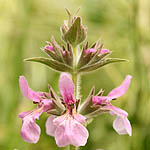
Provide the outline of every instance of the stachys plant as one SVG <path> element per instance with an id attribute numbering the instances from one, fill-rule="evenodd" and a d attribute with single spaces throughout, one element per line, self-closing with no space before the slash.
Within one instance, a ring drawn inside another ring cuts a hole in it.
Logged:
<path id="1" fill-rule="evenodd" d="M 86 145 L 89 134 L 86 128 L 87 125 L 92 122 L 91 120 L 95 117 L 104 113 L 109 113 L 112 115 L 116 115 L 116 118 L 113 123 L 113 127 L 118 134 L 127 134 L 131 136 L 132 132 L 131 126 L 129 121 L 127 112 L 119 108 L 112 105 L 111 102 L 112 100 L 116 99 L 125 94 L 129 87 L 131 79 L 131 75 L 127 75 L 125 79 L 120 86 L 112 90 L 107 96 L 103 96 L 103 90 L 99 89 L 101 90 L 96 95 L 93 87 L 90 92 L 88 97 L 80 104 L 81 101 L 79 83 L 79 79 L 82 74 L 99 69 L 105 65 L 117 62 L 123 62 L 127 60 L 123 59 L 117 58 L 112 58 L 108 57 L 111 53 L 111 51 L 103 48 L 103 44 L 101 44 L 99 40 L 90 47 L 87 40 L 86 42 L 87 27 L 82 25 L 82 20 L 80 16 L 74 15 L 72 16 L 68 10 L 67 11 L 69 18 L 61 27 L 62 40 L 66 43 L 61 46 L 56 42 L 53 35 L 50 42 L 42 49 L 49 57 L 37 57 L 25 59 L 26 61 L 30 61 L 37 62 L 47 65 L 55 71 L 61 72 L 59 80 L 59 87 L 61 95 L 62 96 L 58 96 L 54 91 L 50 85 L 48 85 L 49 92 L 36 92 L 29 88 L 28 84 L 24 76 L 20 76 L 19 83 L 21 91 L 25 97 L 33 101 L 33 103 L 38 106 L 33 110 L 25 112 L 20 113 L 19 116 L 22 120 L 21 135 L 25 142 L 33 143 L 37 143 L 40 137 L 41 132 L 40 128 L 36 123 L 36 119 L 39 119 L 40 115 L 44 112 L 48 113 L 50 115 L 46 122 L 46 133 L 49 135 L 54 137 L 58 147 L 63 147 L 71 145 L 73 149 Z"/>

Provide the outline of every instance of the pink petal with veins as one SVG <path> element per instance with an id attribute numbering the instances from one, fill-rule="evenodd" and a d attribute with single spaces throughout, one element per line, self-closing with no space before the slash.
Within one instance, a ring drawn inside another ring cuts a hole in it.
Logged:
<path id="1" fill-rule="evenodd" d="M 46 124 L 46 133 L 51 136 L 54 136 L 55 135 L 55 131 L 57 127 L 58 126 L 54 125 L 53 120 L 56 118 L 52 115 L 47 119 Z"/>
<path id="2" fill-rule="evenodd" d="M 125 93 L 128 89 L 131 81 L 132 76 L 131 75 L 127 75 L 125 79 L 122 84 L 118 87 L 114 89 L 108 94 L 109 100 L 115 99 L 125 94 Z"/>
<path id="3" fill-rule="evenodd" d="M 72 118 L 68 118 L 70 119 L 66 119 L 56 128 L 55 135 L 56 144 L 60 147 L 63 147 L 70 144 L 78 147 L 80 146 L 84 146 L 86 143 L 89 135 L 87 129 L 81 124 L 74 119 Z"/>
<path id="4" fill-rule="evenodd" d="M 63 97 L 65 103 L 68 104 L 74 104 L 75 103 L 74 94 L 74 85 L 72 80 L 70 76 L 66 73 L 61 73 L 59 81 L 59 87 L 61 94 Z"/>
<path id="5" fill-rule="evenodd" d="M 37 143 L 40 137 L 40 135 L 41 131 L 39 126 L 35 123 L 35 119 L 33 118 L 39 118 L 39 115 L 41 114 L 33 114 L 29 112 L 24 112 L 25 117 L 23 118 L 22 118 L 22 122 L 21 135 L 24 140 L 25 141 L 31 143 Z M 23 117 L 23 113 L 19 115 L 21 116 L 20 117 Z"/>
<path id="6" fill-rule="evenodd" d="M 108 105 L 103 107 L 109 109 L 110 110 L 110 114 L 113 115 L 122 116 L 127 117 L 128 115 L 129 114 L 125 111 L 119 108 L 114 106 L 111 104 Z"/>
<path id="7" fill-rule="evenodd" d="M 25 97 L 29 99 L 34 101 L 35 102 L 40 102 L 40 98 L 38 94 L 31 89 L 30 89 L 26 80 L 24 76 L 20 76 L 19 81 L 19 83 L 21 91 Z"/>
<path id="8" fill-rule="evenodd" d="M 52 100 L 48 99 L 43 99 L 42 102 L 43 106 L 44 104 L 43 111 L 44 112 L 46 112 L 53 108 L 53 105 Z"/>
<path id="9" fill-rule="evenodd" d="M 54 125 L 58 126 L 58 125 L 64 121 L 66 117 L 66 115 L 62 115 L 58 117 L 56 117 L 53 121 Z"/>
<path id="10" fill-rule="evenodd" d="M 92 103 L 96 105 L 100 105 L 106 102 L 107 98 L 107 96 L 93 96 L 92 99 Z"/>
<path id="11" fill-rule="evenodd" d="M 86 121 L 86 117 L 83 116 L 83 115 L 76 113 L 74 116 L 75 119 L 82 124 L 84 124 Z"/>
<path id="12" fill-rule="evenodd" d="M 131 125 L 128 119 L 126 118 L 128 117 L 123 117 L 120 116 L 116 117 L 116 118 L 113 123 L 113 127 L 116 131 L 117 133 L 121 135 L 128 134 L 131 136 L 132 134 L 132 130 Z"/>
<path id="13" fill-rule="evenodd" d="M 117 116 L 113 123 L 113 127 L 116 131 L 117 133 L 121 135 L 124 134 L 129 134 L 131 137 L 132 131 L 131 125 L 130 123 L 128 119 L 127 120 L 128 113 L 125 111 L 121 109 L 110 104 L 110 105 L 104 107 L 110 110 L 110 114 L 113 115 L 117 115 Z"/>
<path id="14" fill-rule="evenodd" d="M 46 112 L 52 108 L 52 101 L 47 99 L 44 99 L 39 105 L 38 103 L 38 108 L 35 109 L 31 111 L 25 112 L 20 113 L 19 116 L 22 120 L 22 122 L 21 135 L 24 140 L 25 141 L 31 143 L 37 143 L 40 137 L 40 131 L 41 133 L 40 127 L 36 124 L 35 120 L 40 118 L 38 117 L 44 112 Z"/>

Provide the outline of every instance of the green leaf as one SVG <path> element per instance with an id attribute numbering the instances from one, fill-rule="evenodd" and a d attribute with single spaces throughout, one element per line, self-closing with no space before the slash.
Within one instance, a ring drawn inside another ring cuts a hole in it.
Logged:
<path id="1" fill-rule="evenodd" d="M 125 59 L 113 58 L 108 58 L 106 59 L 96 63 L 95 64 L 87 65 L 79 69 L 79 72 L 88 72 L 93 71 L 102 67 L 108 64 L 113 63 L 120 62 L 124 62 L 129 61 Z"/>
<path id="2" fill-rule="evenodd" d="M 47 58 L 41 57 L 35 57 L 31 58 L 28 58 L 23 61 L 29 61 L 38 62 L 46 65 L 55 70 L 63 72 L 72 72 L 72 68 L 65 64 L 58 62 L 58 61 Z"/>

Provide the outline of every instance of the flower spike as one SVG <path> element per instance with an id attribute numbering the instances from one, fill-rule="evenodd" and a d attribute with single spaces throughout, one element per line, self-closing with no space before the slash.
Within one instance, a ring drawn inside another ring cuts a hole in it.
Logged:
<path id="1" fill-rule="evenodd" d="M 104 48 L 104 44 L 99 40 L 94 42 L 90 47 L 86 39 L 87 35 L 87 27 L 82 24 L 82 18 L 76 15 L 80 9 L 79 8 L 73 16 L 67 8 L 66 11 L 69 18 L 63 22 L 65 23 L 61 27 L 61 34 L 63 43 L 59 44 L 52 35 L 50 42 L 46 42 L 46 44 L 41 50 L 48 55 L 45 57 L 36 57 L 25 59 L 25 61 L 29 61 L 41 63 L 49 67 L 55 71 L 61 71 L 58 85 L 60 92 L 58 96 L 50 85 L 48 85 L 49 92 L 35 92 L 29 87 L 27 82 L 24 76 L 20 76 L 19 81 L 20 89 L 22 93 L 25 97 L 33 102 L 33 104 L 36 104 L 36 108 L 30 111 L 23 112 L 18 115 L 22 120 L 21 135 L 24 141 L 31 143 L 37 143 L 40 137 L 41 131 L 40 126 L 36 122 L 39 118 L 43 112 L 44 112 L 50 115 L 47 119 L 45 124 L 46 130 L 46 134 L 54 137 L 58 147 L 64 147 L 68 145 L 72 145 L 76 147 L 84 146 L 87 142 L 89 135 L 88 131 L 86 126 L 93 121 L 94 117 L 104 113 L 108 113 L 117 117 L 113 120 L 113 127 L 116 132 L 121 135 L 128 134 L 130 137 L 132 134 L 132 130 L 131 125 L 128 119 L 128 113 L 121 109 L 112 105 L 111 101 L 116 99 L 125 94 L 129 87 L 131 81 L 132 75 L 127 75 L 125 79 L 121 85 L 109 92 L 109 95 L 103 96 L 104 91 L 101 88 L 98 93 L 95 93 L 95 88 L 93 87 L 84 102 L 82 101 L 82 97 L 80 97 L 80 90 L 79 83 L 80 75 L 86 73 L 96 70 L 108 64 L 119 62 L 123 62 L 127 61 L 126 59 L 114 58 L 107 58 L 113 52 L 108 49 Z M 83 102 L 81 106 L 79 102 Z M 84 44 L 84 40 L 86 40 Z"/>

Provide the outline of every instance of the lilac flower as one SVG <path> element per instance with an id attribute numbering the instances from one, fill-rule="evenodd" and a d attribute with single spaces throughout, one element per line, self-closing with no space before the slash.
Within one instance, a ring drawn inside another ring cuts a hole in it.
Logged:
<path id="1" fill-rule="evenodd" d="M 43 48 L 50 51 L 53 51 L 53 49 L 54 51 L 53 46 L 49 45 L 47 45 Z"/>
<path id="2" fill-rule="evenodd" d="M 117 131 L 115 132 L 119 132 L 117 133 L 121 135 L 124 134 L 129 134 L 131 137 L 132 131 L 131 126 L 129 120 L 127 119 L 128 113 L 125 111 L 112 105 L 110 102 L 112 100 L 118 98 L 123 95 L 124 95 L 127 90 L 128 90 L 130 83 L 132 77 L 129 75 L 128 74 L 122 84 L 118 87 L 114 89 L 106 96 L 93 96 L 92 100 L 94 105 L 100 105 L 102 110 L 108 110 L 111 115 L 115 115 L 117 116 L 113 123 L 113 128 Z"/>
<path id="3" fill-rule="evenodd" d="M 92 48 L 85 50 L 85 53 L 86 55 L 90 53 L 96 53 L 98 51 L 96 49 Z M 108 53 L 111 52 L 107 49 L 101 49 L 100 54 Z"/>
<path id="4" fill-rule="evenodd" d="M 101 49 L 100 54 L 108 53 L 111 52 L 107 49 Z"/>
<path id="5" fill-rule="evenodd" d="M 48 44 L 48 46 L 47 44 L 44 48 L 45 50 L 55 52 L 53 46 L 52 46 Z M 66 51 L 64 50 L 62 51 L 61 51 L 64 56 L 66 53 Z"/>
<path id="6" fill-rule="evenodd" d="M 85 49 L 85 54 L 94 53 L 96 53 L 97 50 L 93 48 L 91 48 L 86 50 Z"/>
<path id="7" fill-rule="evenodd" d="M 47 98 L 46 93 L 42 92 L 35 92 L 27 86 L 29 85 L 24 77 L 25 76 L 20 76 L 19 82 L 20 86 L 20 88 L 24 96 L 29 99 L 33 101 L 33 103 L 38 104 L 37 108 L 31 111 L 23 112 L 19 114 L 19 116 L 22 120 L 22 122 L 21 135 L 24 140 L 30 143 L 37 143 L 39 139 L 41 130 L 40 131 L 40 127 L 36 124 L 35 120 L 38 119 L 39 119 L 39 117 L 43 112 L 47 112 L 49 110 L 54 106 L 52 106 L 52 102 L 51 100 Z"/>
<path id="8" fill-rule="evenodd" d="M 87 129 L 81 124 L 84 124 L 86 118 L 83 116 L 77 113 L 75 104 L 76 102 L 74 96 L 74 85 L 72 81 L 72 80 L 67 73 L 62 73 L 59 80 L 59 86 L 61 94 L 62 95 L 64 104 L 66 108 L 66 110 L 64 114 L 58 117 L 53 116 L 53 115 L 48 118 L 46 122 L 46 133 L 51 136 L 54 136 L 56 141 L 56 143 L 59 147 L 63 147 L 70 144 L 78 147 L 79 146 L 83 146 L 86 144 L 88 136 L 89 135 Z"/>

